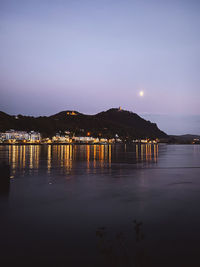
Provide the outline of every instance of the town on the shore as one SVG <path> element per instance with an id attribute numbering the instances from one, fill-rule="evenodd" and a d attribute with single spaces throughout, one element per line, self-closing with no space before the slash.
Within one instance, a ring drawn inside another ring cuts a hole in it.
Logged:
<path id="1" fill-rule="evenodd" d="M 26 132 L 28 131 L 20 131 L 11 129 L 11 130 L 6 131 L 4 132 L 0 132 L 0 143 L 3 144 L 73 144 L 71 143 L 80 144 L 103 144 L 122 143 L 122 141 L 118 135 L 117 133 L 114 138 L 110 139 L 106 138 L 100 138 L 92 137 L 90 132 L 87 132 L 85 136 L 75 136 L 72 132 L 68 131 L 63 132 L 65 133 L 58 132 L 55 136 L 43 138 L 41 134 L 41 133 L 34 131 Z M 136 139 L 131 141 L 134 143 L 146 143 L 155 144 L 159 142 L 159 139 L 152 140 L 147 138 L 145 139 Z"/>

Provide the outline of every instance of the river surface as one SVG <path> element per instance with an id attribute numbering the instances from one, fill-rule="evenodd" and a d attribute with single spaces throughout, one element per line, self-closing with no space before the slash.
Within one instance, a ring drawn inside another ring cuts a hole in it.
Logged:
<path id="1" fill-rule="evenodd" d="M 85 266 L 124 266 L 182 267 L 200 266 L 200 145 L 169 145 L 161 144 L 159 145 L 37 145 L 16 145 L 0 146 L 0 162 L 5 161 L 11 165 L 10 187 L 8 191 L 0 190 L 0 260 L 3 266 L 64 266 L 68 267 Z"/>

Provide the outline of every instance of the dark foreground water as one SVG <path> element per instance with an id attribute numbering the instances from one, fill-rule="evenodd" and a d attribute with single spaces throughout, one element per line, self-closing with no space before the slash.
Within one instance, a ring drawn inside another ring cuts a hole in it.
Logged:
<path id="1" fill-rule="evenodd" d="M 114 146 L 100 145 L 91 146 L 87 145 L 68 145 L 52 146 L 0 146 L 0 161 L 6 160 L 11 166 L 11 180 L 9 190 L 0 193 L 0 258 L 1 266 L 64 266 L 68 267 L 81 266 L 140 266 L 169 267 L 200 266 L 200 146 L 196 145 L 118 145 Z"/>

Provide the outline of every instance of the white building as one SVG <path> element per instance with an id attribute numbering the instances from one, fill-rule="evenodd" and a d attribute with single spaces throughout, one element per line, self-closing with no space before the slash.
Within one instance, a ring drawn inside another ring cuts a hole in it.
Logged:
<path id="1" fill-rule="evenodd" d="M 73 137 L 73 141 L 75 142 L 82 143 L 107 143 L 108 141 L 108 139 L 104 138 L 99 138 L 101 139 L 87 136 L 83 136 L 85 137 Z"/>
<path id="2" fill-rule="evenodd" d="M 52 139 L 52 141 L 56 143 L 57 142 L 63 143 L 67 143 L 71 141 L 70 140 L 69 136 L 53 136 Z"/>
<path id="3" fill-rule="evenodd" d="M 39 141 L 41 140 L 41 136 L 39 132 L 31 131 L 30 133 L 29 131 L 29 136 L 28 141 L 32 142 Z"/>
<path id="4" fill-rule="evenodd" d="M 56 142 L 61 143 L 69 143 L 70 141 L 69 135 L 70 133 L 69 131 L 65 131 L 65 135 L 59 134 L 61 133 L 56 133 L 56 135 L 52 137 L 52 141 L 56 143 Z"/>
<path id="5" fill-rule="evenodd" d="M 29 132 L 24 131 L 20 131 L 10 130 L 3 133 L 0 133 L 0 139 L 3 141 L 27 141 L 32 142 L 39 141 L 41 140 L 41 136 L 40 133 L 32 131 L 28 133 Z"/>
<path id="6" fill-rule="evenodd" d="M 73 137 L 73 141 L 83 143 L 94 142 L 95 140 L 95 138 L 93 137 L 89 137 L 85 136 L 87 137 Z"/>

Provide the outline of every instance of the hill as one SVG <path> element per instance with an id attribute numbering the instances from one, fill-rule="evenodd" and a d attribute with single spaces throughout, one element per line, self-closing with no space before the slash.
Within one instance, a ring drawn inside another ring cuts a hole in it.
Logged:
<path id="1" fill-rule="evenodd" d="M 142 118 L 135 113 L 128 111 L 113 108 L 106 111 L 93 115 L 88 115 L 84 114 L 74 111 L 66 110 L 48 117 L 46 116 L 41 117 L 23 116 L 22 115 L 14 116 L 9 115 L 3 112 L 0 112 L 0 131 L 3 131 L 11 129 L 20 130 L 24 130 L 28 131 L 33 130 L 41 132 L 43 136 L 52 136 L 59 131 L 63 132 L 68 130 L 77 135 L 85 135 L 87 134 L 96 137 L 100 136 L 110 138 L 115 137 L 116 134 L 124 140 L 131 140 L 135 138 L 166 138 L 167 136 L 164 132 L 159 129 L 156 124 L 146 120 Z"/>
<path id="2" fill-rule="evenodd" d="M 182 144 L 189 144 L 193 143 L 195 139 L 198 140 L 200 140 L 200 136 L 198 135 L 187 134 L 183 135 L 170 135 L 167 142 L 169 143 Z M 195 142 L 198 143 L 200 142 Z"/>

